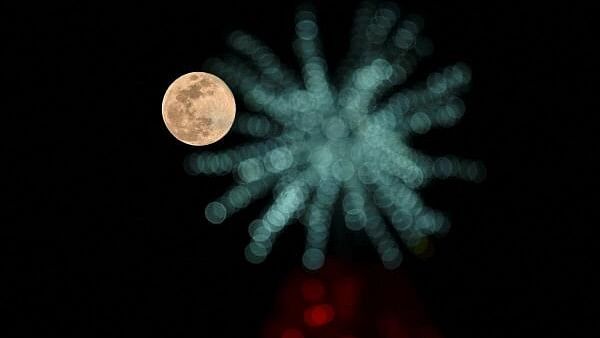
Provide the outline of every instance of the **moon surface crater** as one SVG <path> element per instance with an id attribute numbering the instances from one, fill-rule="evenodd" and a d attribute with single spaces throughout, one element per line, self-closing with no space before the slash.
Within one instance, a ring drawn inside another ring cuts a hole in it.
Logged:
<path id="1" fill-rule="evenodd" d="M 224 81 L 212 74 L 201 72 L 192 72 L 179 77 L 169 86 L 164 96 L 162 110 L 163 118 L 168 130 L 180 141 L 190 145 L 199 146 L 211 144 L 223 138 L 231 128 L 234 121 L 236 108 L 233 94 Z"/>

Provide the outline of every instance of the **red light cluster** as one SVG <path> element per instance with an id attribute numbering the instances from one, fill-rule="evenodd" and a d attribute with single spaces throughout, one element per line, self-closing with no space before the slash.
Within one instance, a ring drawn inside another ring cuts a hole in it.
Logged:
<path id="1" fill-rule="evenodd" d="M 387 271 L 377 266 L 367 266 L 347 265 L 329 258 L 326 265 L 318 272 L 310 272 L 300 269 L 293 272 L 284 285 L 279 294 L 273 317 L 264 325 L 263 338 L 394 338 L 442 338 L 441 334 L 430 323 L 425 316 L 425 312 L 407 278 L 401 271 Z"/>

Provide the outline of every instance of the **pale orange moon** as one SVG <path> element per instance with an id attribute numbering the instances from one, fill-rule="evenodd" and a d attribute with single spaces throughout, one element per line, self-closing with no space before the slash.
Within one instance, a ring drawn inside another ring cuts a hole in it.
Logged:
<path id="1" fill-rule="evenodd" d="M 211 144 L 223 138 L 231 128 L 234 121 L 236 108 L 234 97 L 228 86 L 217 76 L 203 72 L 192 72 L 179 77 L 169 86 L 164 96 L 162 106 L 162 115 L 167 128 L 173 136 L 180 141 L 190 145 L 199 146 Z"/>

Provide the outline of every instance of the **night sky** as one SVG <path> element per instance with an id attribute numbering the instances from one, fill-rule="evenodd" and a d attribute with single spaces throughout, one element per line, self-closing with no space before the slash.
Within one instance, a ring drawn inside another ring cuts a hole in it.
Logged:
<path id="1" fill-rule="evenodd" d="M 247 224 L 259 215 L 269 196 L 217 226 L 204 220 L 204 207 L 233 182 L 231 176 L 216 177 L 188 176 L 183 169 L 183 159 L 195 149 L 174 139 L 164 127 L 160 104 L 167 86 L 181 74 L 201 70 L 204 59 L 226 53 L 225 37 L 234 29 L 242 29 L 264 40 L 289 66 L 298 67 L 291 46 L 297 1 L 195 2 L 195 6 L 170 4 L 135 7 L 70 5 L 1 5 L 4 64 L 0 72 L 9 88 L 3 101 L 2 165 L 8 172 L 4 177 L 2 268 L 2 306 L 11 312 L 0 329 L 13 331 L 0 336 L 133 336 L 258 337 L 266 316 L 272 312 L 277 292 L 289 272 L 300 267 L 304 240 L 302 228 L 297 224 L 286 230 L 263 265 L 246 263 L 243 251 L 248 241 Z M 463 96 L 467 109 L 463 120 L 453 128 L 434 130 L 413 140 L 412 146 L 432 156 L 447 153 L 483 161 L 487 168 L 487 179 L 479 184 L 453 180 L 433 182 L 421 192 L 427 204 L 449 215 L 453 226 L 447 235 L 435 241 L 435 254 L 426 260 L 407 254 L 399 273 L 407 275 L 431 322 L 446 337 L 578 336 L 594 327 L 594 312 L 585 309 L 594 273 L 593 201 L 596 146 L 597 104 L 586 104 L 596 80 L 588 51 L 596 41 L 585 20 L 591 9 L 572 7 L 571 3 L 534 5 L 515 3 L 405 1 L 398 4 L 404 13 L 413 12 L 425 18 L 424 34 L 434 41 L 434 55 L 421 64 L 414 77 L 421 80 L 430 72 L 460 61 L 470 65 L 473 75 L 471 90 Z M 315 1 L 328 68 L 335 69 L 346 50 L 357 1 Z M 339 238 L 329 252 L 338 259 L 376 265 L 379 258 L 363 238 Z M 209 150 L 225 149 L 244 140 L 232 133 Z"/>

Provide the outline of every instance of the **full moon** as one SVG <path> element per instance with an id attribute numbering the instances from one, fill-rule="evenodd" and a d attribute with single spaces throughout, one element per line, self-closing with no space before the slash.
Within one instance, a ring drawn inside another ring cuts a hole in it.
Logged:
<path id="1" fill-rule="evenodd" d="M 162 104 L 162 115 L 167 128 L 174 137 L 187 144 L 197 146 L 202 146 L 214 143 L 224 137 L 230 129 L 234 121 L 236 108 L 233 94 L 225 82 L 216 76 L 205 72 L 192 72 L 179 77 L 169 86 L 164 96 Z"/>

